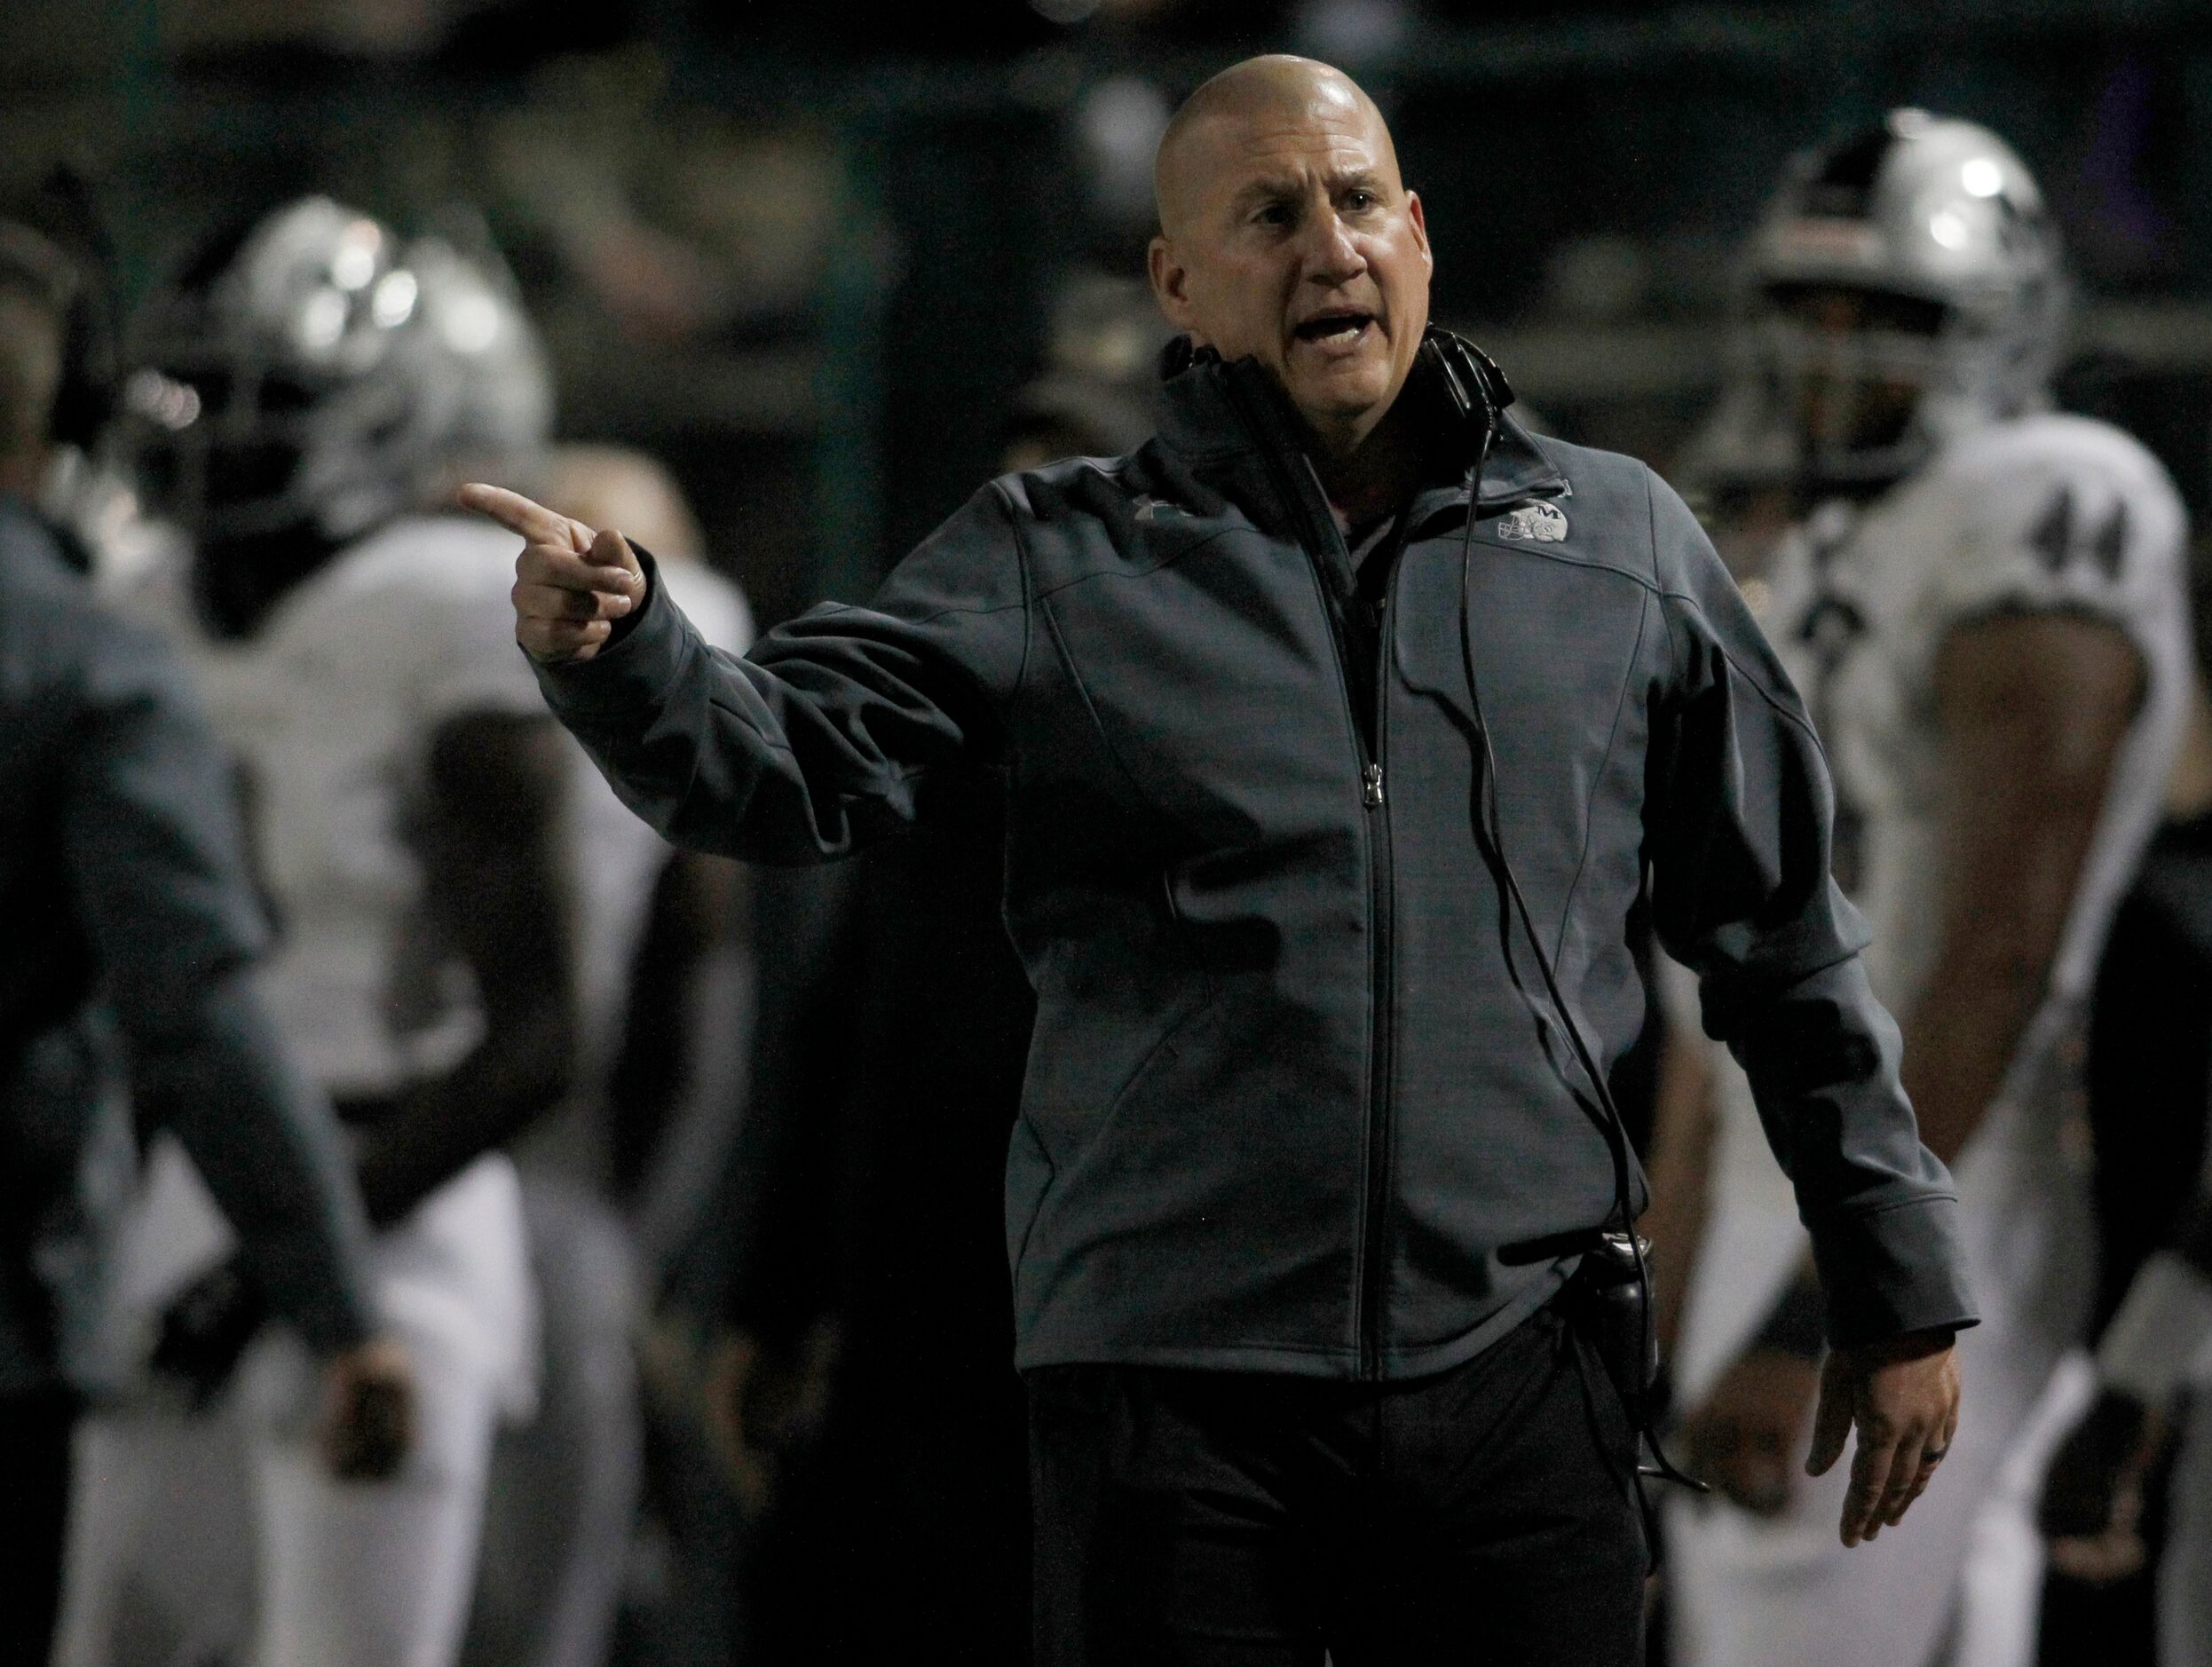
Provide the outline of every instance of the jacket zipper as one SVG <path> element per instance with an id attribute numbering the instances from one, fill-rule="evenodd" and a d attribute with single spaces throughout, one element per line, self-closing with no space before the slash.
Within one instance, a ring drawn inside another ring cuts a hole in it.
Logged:
<path id="1" fill-rule="evenodd" d="M 1305 471 L 1302 483 L 1279 454 L 1266 419 L 1230 382 L 1228 391 L 1258 443 L 1264 463 L 1300 526 L 1337 663 L 1355 757 L 1359 765 L 1369 847 L 1371 985 L 1370 1078 L 1364 1122 L 1364 1174 L 1355 1275 L 1355 1323 L 1361 1379 L 1380 1380 L 1389 1160 L 1391 871 L 1383 747 L 1386 681 L 1385 674 L 1395 569 L 1386 581 L 1372 697 L 1376 703 L 1375 747 L 1371 755 L 1359 726 L 1340 604 L 1319 564 L 1334 557 L 1349 578 L 1352 565 L 1310 457 L 1295 453 Z"/>
<path id="2" fill-rule="evenodd" d="M 1363 801 L 1369 820 L 1371 897 L 1371 1073 L 1367 1116 L 1366 1187 L 1363 1220 L 1358 1314 L 1362 1377 L 1376 1380 L 1383 1377 L 1383 1319 L 1386 1298 L 1387 1236 L 1394 1133 L 1390 1101 L 1394 1030 L 1393 1006 L 1394 873 L 1384 764 L 1386 751 L 1387 668 L 1396 561 L 1383 583 L 1374 678 L 1373 753 L 1363 770 Z"/>

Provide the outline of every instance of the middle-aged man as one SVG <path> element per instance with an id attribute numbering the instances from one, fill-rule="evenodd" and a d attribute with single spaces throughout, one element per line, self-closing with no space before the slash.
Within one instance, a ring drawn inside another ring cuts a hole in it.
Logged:
<path id="1" fill-rule="evenodd" d="M 1637 1659 L 1644 1552 L 1625 1407 L 1558 1301 L 1616 1203 L 1613 1161 L 1578 1043 L 1608 1070 L 1643 1017 L 1625 921 L 1645 888 L 1664 944 L 1702 976 L 1706 1023 L 1743 1057 L 1815 1244 L 1835 1346 L 1811 1462 L 1824 1470 L 1859 1426 L 1845 1541 L 1894 1525 L 1934 1471 L 1955 1419 L 1952 1333 L 1970 1323 L 1945 1171 L 1921 1146 L 1898 1079 L 1899 1040 L 1857 961 L 1864 930 L 1829 880 L 1829 777 L 1797 699 L 1691 516 L 1640 464 L 1534 437 L 1502 415 L 1504 381 L 1462 342 L 1426 326 L 1429 237 L 1378 111 L 1339 72 L 1296 58 L 1260 58 L 1230 68 L 1191 97 L 1160 145 L 1152 286 L 1185 340 L 1169 352 L 1162 432 L 1126 458 L 1070 462 L 993 481 L 899 566 L 869 609 L 826 606 L 771 634 L 743 661 L 707 651 L 629 543 L 486 486 L 467 498 L 522 534 L 517 629 L 549 700 L 634 807 L 676 841 L 776 861 L 834 858 L 924 817 L 957 762 L 990 762 L 1007 783 L 1006 917 L 1039 1005 L 1005 1197 L 1019 1346 L 1031 1399 L 1039 1657 L 1046 1662 L 1405 1662 L 1626 1663 Z"/>

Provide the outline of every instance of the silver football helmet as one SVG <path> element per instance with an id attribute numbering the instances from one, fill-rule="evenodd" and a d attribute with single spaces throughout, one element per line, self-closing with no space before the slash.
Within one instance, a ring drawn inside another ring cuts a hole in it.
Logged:
<path id="1" fill-rule="evenodd" d="M 335 547 L 420 505 L 461 460 L 541 446 L 549 431 L 551 386 L 543 352 L 504 272 L 430 237 L 407 244 L 379 220 L 321 195 L 298 200 L 203 248 L 143 310 L 133 332 L 122 399 L 124 446 L 152 507 L 178 520 L 202 545 L 304 531 Z"/>
<path id="2" fill-rule="evenodd" d="M 1971 122 L 1900 108 L 1870 132 L 1795 158 L 1748 249 L 1731 376 L 1716 415 L 1689 450 L 1684 472 L 1702 486 L 1790 482 L 1837 486 L 1895 480 L 1955 434 L 2044 405 L 2064 343 L 2069 289 L 2059 241 L 2035 181 L 2018 155 L 1991 131 Z M 1909 415 L 1876 437 L 1853 433 L 1850 406 L 1899 395 L 1909 396 Z M 1805 315 L 1805 298 L 1834 292 L 1851 293 L 1869 304 L 1853 328 L 1824 328 Z M 1832 407 L 1815 433 L 1804 416 L 1805 389 L 1816 377 Z"/>

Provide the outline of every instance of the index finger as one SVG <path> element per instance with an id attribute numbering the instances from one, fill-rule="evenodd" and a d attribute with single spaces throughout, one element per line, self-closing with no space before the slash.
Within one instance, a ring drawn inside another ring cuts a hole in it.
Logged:
<path id="1" fill-rule="evenodd" d="M 457 501 L 465 508 L 492 518 L 530 542 L 582 551 L 589 548 L 591 533 L 578 523 L 514 491 L 484 483 L 469 483 L 460 489 Z"/>

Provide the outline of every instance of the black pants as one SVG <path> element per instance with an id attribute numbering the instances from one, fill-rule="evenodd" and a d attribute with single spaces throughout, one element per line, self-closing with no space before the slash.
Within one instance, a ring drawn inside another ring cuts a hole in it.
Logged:
<path id="1" fill-rule="evenodd" d="M 1496 1667 L 1630 1667 L 1640 1659 L 1645 1543 L 1633 1480 L 1634 1446 L 1623 1411 L 1597 1359 L 1554 1309 L 1546 1308 L 1464 1367 L 1417 1381 L 1374 1386 L 1276 1376 L 1098 1365 L 1046 1368 L 1029 1373 L 1036 1563 L 1035 1620 L 1038 1667 L 1319 1667 L 1326 1649 L 1335 1667 L 1410 1667 L 1463 1663 Z"/>
<path id="2" fill-rule="evenodd" d="M 77 1409 L 72 1397 L 55 1394 L 0 1396 L 0 1667 L 45 1667 L 58 1608 L 70 1474 L 71 1434 Z"/>

